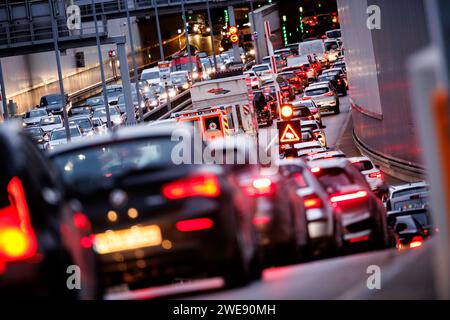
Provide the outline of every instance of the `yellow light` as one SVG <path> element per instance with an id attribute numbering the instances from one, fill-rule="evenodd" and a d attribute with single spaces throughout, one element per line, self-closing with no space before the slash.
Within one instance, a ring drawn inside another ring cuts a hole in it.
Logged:
<path id="1" fill-rule="evenodd" d="M 137 209 L 133 208 L 130 208 L 128 211 L 128 216 L 132 219 L 134 219 L 138 217 L 138 213 Z"/>
<path id="2" fill-rule="evenodd" d="M 161 245 L 162 245 L 163 248 L 167 250 L 170 250 L 172 248 L 172 244 L 170 240 L 164 240 Z"/>
<path id="3" fill-rule="evenodd" d="M 281 110 L 281 114 L 283 118 L 291 118 L 293 115 L 293 108 L 291 106 L 287 105 L 283 106 L 282 106 Z"/>
<path id="4" fill-rule="evenodd" d="M 3 231 L 0 235 L 0 247 L 3 247 L 3 251 L 5 252 L 7 256 L 12 257 L 17 257 L 23 255 L 26 251 L 28 247 L 28 242 L 25 234 L 18 229 L 14 228 L 10 228 Z"/>
<path id="5" fill-rule="evenodd" d="M 117 221 L 117 219 L 118 217 L 116 212 L 114 211 L 110 211 L 107 213 L 107 217 L 109 221 L 113 222 Z"/>

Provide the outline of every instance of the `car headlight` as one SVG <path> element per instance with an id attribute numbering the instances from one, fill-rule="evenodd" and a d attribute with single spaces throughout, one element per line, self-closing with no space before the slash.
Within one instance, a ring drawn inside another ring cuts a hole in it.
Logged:
<path id="1" fill-rule="evenodd" d="M 153 106 L 157 106 L 158 105 L 158 101 L 156 100 L 151 100 L 150 105 Z"/>
<path id="2" fill-rule="evenodd" d="M 113 120 L 113 122 L 115 125 L 119 125 L 123 123 L 123 122 L 122 118 L 117 118 Z"/>
<path id="3" fill-rule="evenodd" d="M 223 65 L 219 68 L 222 70 L 225 70 L 226 69 L 225 65 Z"/>
<path id="4" fill-rule="evenodd" d="M 175 90 L 171 90 L 170 92 L 169 90 L 169 97 L 173 98 L 174 97 L 175 97 L 177 93 L 176 92 Z"/>
<path id="5" fill-rule="evenodd" d="M 94 135 L 94 131 L 89 131 L 91 132 L 88 132 L 86 136 L 93 136 Z"/>
<path id="6" fill-rule="evenodd" d="M 193 75 L 193 79 L 198 79 L 199 75 L 197 72 L 194 72 Z"/>
<path id="7" fill-rule="evenodd" d="M 145 86 L 144 88 L 144 92 L 149 92 L 150 90 L 149 86 Z"/>
<path id="8" fill-rule="evenodd" d="M 184 83 L 186 84 L 183 84 L 183 89 L 188 89 L 189 88 L 189 84 L 188 83 Z"/>
<path id="9" fill-rule="evenodd" d="M 250 55 L 255 55 L 256 53 L 257 52 L 253 49 L 252 48 L 249 52 Z"/>

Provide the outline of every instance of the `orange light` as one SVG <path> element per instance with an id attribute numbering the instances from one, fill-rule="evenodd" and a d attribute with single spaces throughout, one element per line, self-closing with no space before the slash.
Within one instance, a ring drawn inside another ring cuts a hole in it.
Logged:
<path id="1" fill-rule="evenodd" d="M 358 199 L 367 197 L 368 194 L 367 191 L 362 190 L 357 192 L 352 193 L 339 195 L 333 196 L 331 197 L 330 201 L 334 203 Z"/>
<path id="2" fill-rule="evenodd" d="M 305 209 L 316 209 L 321 207 L 322 205 L 321 199 L 314 195 L 304 200 L 304 205 Z"/>
<path id="3" fill-rule="evenodd" d="M 198 219 L 193 219 L 180 221 L 176 223 L 176 227 L 178 231 L 184 232 L 188 232 L 204 230 L 212 228 L 214 224 L 212 220 L 207 218 L 200 218 Z"/>
<path id="4" fill-rule="evenodd" d="M 235 34 L 232 34 L 230 37 L 230 41 L 233 43 L 235 43 L 239 42 L 239 36 Z"/>
<path id="5" fill-rule="evenodd" d="M 417 236 L 413 237 L 412 241 L 409 245 L 409 248 L 412 249 L 420 247 L 423 245 L 423 238 L 420 236 Z"/>
<path id="6" fill-rule="evenodd" d="M 285 105 L 281 107 L 281 114 L 283 118 L 288 119 L 292 117 L 293 115 L 293 110 L 292 106 L 288 105 Z"/>
<path id="7" fill-rule="evenodd" d="M 235 26 L 230 26 L 229 31 L 229 32 L 231 35 L 239 33 L 238 32 L 238 28 Z"/>
<path id="8" fill-rule="evenodd" d="M 219 183 L 217 177 L 211 174 L 206 174 L 204 175 L 191 177 L 186 179 L 182 179 L 165 185 L 162 189 L 162 193 L 167 199 L 172 200 L 198 196 L 199 197 L 217 197 L 220 193 L 220 188 Z"/>

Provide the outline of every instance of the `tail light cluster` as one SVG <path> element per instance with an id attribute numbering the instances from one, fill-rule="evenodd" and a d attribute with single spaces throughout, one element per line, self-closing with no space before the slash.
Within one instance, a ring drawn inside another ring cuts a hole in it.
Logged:
<path id="1" fill-rule="evenodd" d="M 370 179 L 371 178 L 378 179 L 382 179 L 383 177 L 383 173 L 380 171 L 372 173 L 369 174 Z"/>
<path id="2" fill-rule="evenodd" d="M 3 264 L 10 262 L 28 259 L 34 257 L 37 253 L 37 240 L 31 224 L 29 209 L 26 198 L 22 182 L 18 177 L 14 177 L 7 185 L 7 190 L 11 204 L 7 207 L 0 210 L 0 270 L 3 259 Z"/>
<path id="3" fill-rule="evenodd" d="M 366 199 L 368 196 L 368 192 L 364 190 L 354 192 L 350 193 L 336 194 L 331 196 L 330 199 L 331 203 L 345 203 L 350 202 L 355 200 Z"/>
<path id="4" fill-rule="evenodd" d="M 206 174 L 196 175 L 185 179 L 181 179 L 167 184 L 162 187 L 162 193 L 167 199 L 172 200 L 176 200 L 191 197 L 203 197 L 214 198 L 220 195 L 220 187 L 219 182 L 216 176 L 207 172 Z"/>
<path id="5" fill-rule="evenodd" d="M 276 190 L 276 185 L 271 179 L 267 178 L 260 178 L 253 180 L 251 184 L 245 187 L 246 192 L 249 196 L 254 197 L 265 196 L 269 196 L 274 194 Z"/>
<path id="6" fill-rule="evenodd" d="M 331 91 L 328 92 L 324 94 L 324 95 L 328 97 L 330 97 L 334 95 L 335 94 Z"/>
<path id="7" fill-rule="evenodd" d="M 418 248 L 422 246 L 424 240 L 422 236 L 414 236 L 410 243 L 406 246 L 398 242 L 398 249 L 401 250 L 409 248 L 409 249 L 413 249 Z"/>
<path id="8" fill-rule="evenodd" d="M 315 194 L 310 194 L 312 195 L 305 196 L 304 199 L 304 206 L 306 210 L 313 209 L 317 209 L 322 208 L 322 202 L 320 198 Z"/>

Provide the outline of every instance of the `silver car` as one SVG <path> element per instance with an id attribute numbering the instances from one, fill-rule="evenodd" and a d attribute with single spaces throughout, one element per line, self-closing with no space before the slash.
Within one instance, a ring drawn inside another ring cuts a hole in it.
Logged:
<path id="1" fill-rule="evenodd" d="M 38 109 L 31 110 L 27 112 L 26 113 L 23 118 L 23 122 L 27 125 L 25 126 L 32 126 L 39 125 L 41 118 L 45 117 L 48 115 L 46 109 L 44 108 L 36 108 Z"/>
<path id="2" fill-rule="evenodd" d="M 320 110 L 320 112 L 334 112 L 334 114 L 340 114 L 340 104 L 338 95 L 336 91 L 330 82 L 320 82 L 312 85 L 306 88 L 302 100 L 304 101 L 313 100 Z"/>

